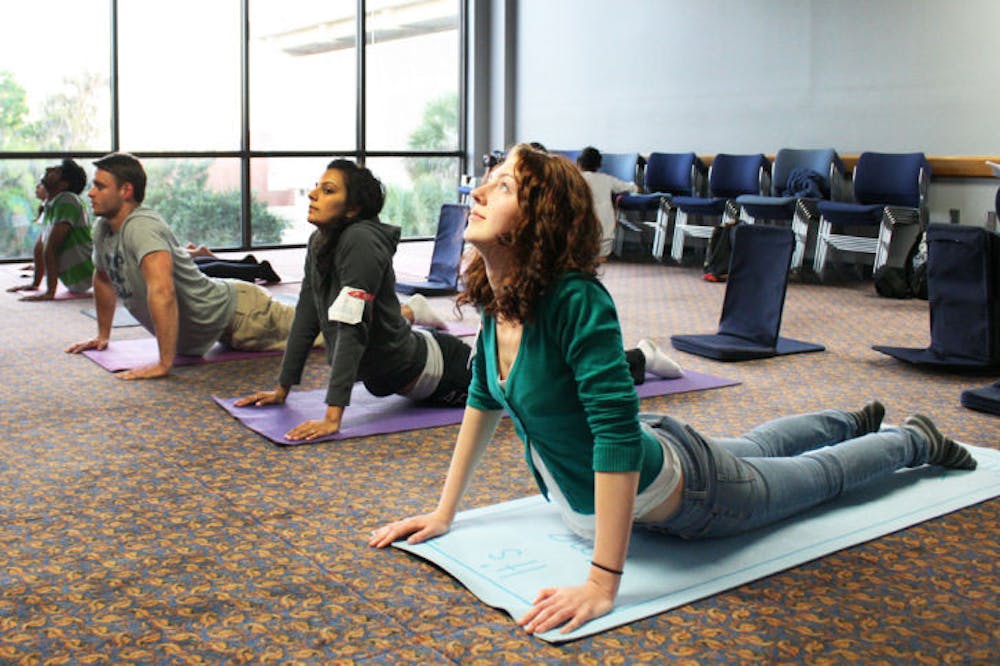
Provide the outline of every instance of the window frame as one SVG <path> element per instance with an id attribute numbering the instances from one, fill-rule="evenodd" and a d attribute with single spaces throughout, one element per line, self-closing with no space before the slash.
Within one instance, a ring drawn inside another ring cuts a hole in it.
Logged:
<path id="1" fill-rule="evenodd" d="M 223 250 L 273 249 L 304 247 L 302 243 L 267 245 L 254 245 L 251 209 L 251 163 L 258 158 L 321 158 L 331 156 L 344 156 L 362 162 L 370 158 L 450 158 L 458 161 L 458 174 L 466 173 L 467 164 L 467 129 L 468 17 L 468 0 L 458 0 L 458 39 L 456 56 L 458 60 L 458 144 L 454 150 L 412 151 L 368 150 L 366 133 L 367 94 L 366 67 L 368 45 L 366 35 L 367 0 L 356 0 L 355 63 L 357 70 L 357 84 L 355 146 L 320 150 L 256 150 L 251 148 L 249 79 L 250 61 L 250 0 L 239 0 L 240 16 L 240 149 L 225 151 L 138 151 L 134 153 L 139 159 L 238 159 L 240 166 L 241 213 L 239 246 L 216 248 Z M 88 151 L 72 152 L 71 156 L 78 160 L 91 160 L 121 149 L 119 94 L 119 0 L 109 0 L 111 29 L 109 51 L 111 63 L 109 75 L 110 101 L 111 145 L 108 151 Z M 0 152 L 0 161 L 38 160 L 57 161 L 68 155 L 65 151 L 23 151 L 19 152 Z M 0 258 L 0 263 L 23 261 L 28 257 Z M 425 240 L 424 236 L 408 236 L 402 241 Z"/>

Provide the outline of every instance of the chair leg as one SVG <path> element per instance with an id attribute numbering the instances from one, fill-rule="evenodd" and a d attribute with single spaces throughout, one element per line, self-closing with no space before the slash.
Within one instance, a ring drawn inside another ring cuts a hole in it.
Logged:
<path id="1" fill-rule="evenodd" d="M 680 263 L 683 256 L 683 252 L 685 233 L 685 228 L 687 225 L 687 215 L 683 210 L 678 210 L 676 214 L 674 231 L 671 249 L 671 256 L 674 261 Z"/>
<path id="2" fill-rule="evenodd" d="M 674 215 L 673 209 L 663 199 L 658 207 L 654 227 L 654 236 L 651 251 L 654 258 L 658 261 L 662 261 L 667 241 L 673 231 L 670 223 Z"/>
<path id="3" fill-rule="evenodd" d="M 622 258 L 624 245 L 624 230 L 618 219 L 616 217 L 616 224 L 613 238 L 612 249 L 612 254 L 618 258 Z"/>
<path id="4" fill-rule="evenodd" d="M 821 217 L 817 233 L 815 254 L 813 264 L 813 268 L 816 275 L 822 278 L 828 250 L 828 238 L 831 231 L 831 227 L 830 223 Z"/>
<path id="5" fill-rule="evenodd" d="M 892 223 L 883 218 L 880 227 L 872 271 L 873 275 L 880 268 L 888 262 L 889 254 L 889 249 L 892 237 Z"/>
<path id="6" fill-rule="evenodd" d="M 795 236 L 795 246 L 792 257 L 791 268 L 795 269 L 799 269 L 803 266 L 805 257 L 809 226 L 808 221 L 803 219 L 796 209 L 792 222 L 792 229 Z"/>
<path id="7" fill-rule="evenodd" d="M 661 206 L 657 211 L 654 227 L 654 232 L 653 241 L 651 249 L 651 253 L 654 259 L 658 261 L 662 260 L 662 258 L 666 243 L 666 235 L 667 231 L 666 224 L 666 217 Z"/>

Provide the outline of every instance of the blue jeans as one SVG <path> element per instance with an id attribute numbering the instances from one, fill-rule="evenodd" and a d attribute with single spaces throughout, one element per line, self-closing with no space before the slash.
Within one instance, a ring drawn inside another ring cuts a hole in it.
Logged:
<path id="1" fill-rule="evenodd" d="M 928 444 L 921 434 L 911 428 L 893 427 L 857 437 L 855 421 L 847 412 L 834 410 L 780 418 L 762 425 L 739 438 L 713 440 L 700 435 L 689 426 L 667 416 L 644 417 L 676 450 L 681 463 L 684 482 L 683 499 L 678 513 L 663 522 L 642 527 L 687 538 L 721 537 L 740 533 L 778 521 L 834 498 L 854 488 L 887 476 L 900 468 L 920 466 L 928 459 Z"/>

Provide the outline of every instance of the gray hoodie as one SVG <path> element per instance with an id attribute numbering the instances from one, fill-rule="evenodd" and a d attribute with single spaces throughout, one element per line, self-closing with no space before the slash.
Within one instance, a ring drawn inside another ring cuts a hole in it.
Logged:
<path id="1" fill-rule="evenodd" d="M 294 319 L 283 360 L 279 381 L 282 385 L 291 386 L 300 383 L 304 365 L 317 335 L 322 332 L 331 369 L 326 401 L 328 405 L 345 406 L 349 404 L 352 387 L 359 378 L 373 395 L 389 395 L 406 387 L 423 371 L 427 355 L 426 344 L 401 315 L 399 301 L 395 292 L 395 275 L 392 262 L 400 237 L 400 227 L 381 223 L 377 218 L 350 223 L 343 229 L 333 254 L 333 265 L 325 280 L 319 271 L 316 244 L 318 231 L 313 234 L 306 254 L 304 277 Z"/>

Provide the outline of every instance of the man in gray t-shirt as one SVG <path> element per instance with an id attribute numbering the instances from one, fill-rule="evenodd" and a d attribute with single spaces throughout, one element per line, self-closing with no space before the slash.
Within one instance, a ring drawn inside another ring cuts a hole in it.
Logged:
<path id="1" fill-rule="evenodd" d="M 108 346 L 116 301 L 120 299 L 131 314 L 156 337 L 159 350 L 159 362 L 124 372 L 118 375 L 126 380 L 167 376 L 177 354 L 201 356 L 218 340 L 235 349 L 254 351 L 283 348 L 294 314 L 294 308 L 271 299 L 267 291 L 251 283 L 213 279 L 201 272 L 158 213 L 141 205 L 145 193 L 146 177 L 140 161 L 127 153 L 113 153 L 94 163 L 97 168 L 89 195 L 97 221 L 94 243 L 94 293 L 98 324 L 98 337 L 72 345 L 65 351 L 75 353 L 90 349 L 103 349 Z"/>
<path id="2" fill-rule="evenodd" d="M 233 284 L 224 280 L 209 278 L 202 273 L 179 244 L 159 214 L 150 208 L 139 207 L 131 212 L 116 232 L 104 217 L 97 223 L 95 243 L 95 268 L 107 275 L 116 296 L 133 316 L 149 331 L 156 333 L 149 288 L 144 275 L 143 261 L 162 251 L 169 259 L 178 315 L 176 351 L 182 355 L 201 356 L 218 340 L 232 318 L 235 302 Z"/>

